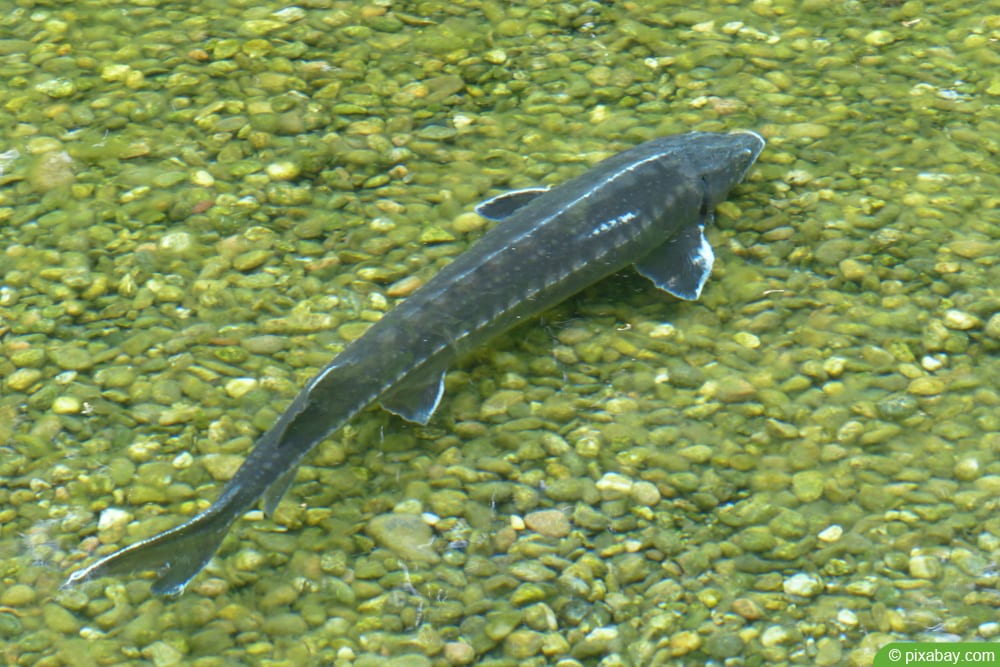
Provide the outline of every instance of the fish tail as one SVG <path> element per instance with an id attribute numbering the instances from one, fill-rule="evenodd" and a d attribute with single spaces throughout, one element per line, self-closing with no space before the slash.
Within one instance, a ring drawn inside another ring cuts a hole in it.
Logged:
<path id="1" fill-rule="evenodd" d="M 124 574 L 139 571 L 156 571 L 156 576 L 152 588 L 153 593 L 175 596 L 181 593 L 196 574 L 203 568 L 216 552 L 234 520 L 236 514 L 223 511 L 214 511 L 210 508 L 177 527 L 153 536 L 112 553 L 87 567 L 71 574 L 64 584 L 64 588 L 94 578 Z"/>

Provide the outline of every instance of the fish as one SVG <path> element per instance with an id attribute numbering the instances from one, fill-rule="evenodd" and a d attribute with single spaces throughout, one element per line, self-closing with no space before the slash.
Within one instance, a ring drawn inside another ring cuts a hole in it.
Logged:
<path id="1" fill-rule="evenodd" d="M 152 571 L 152 592 L 177 597 L 215 554 L 235 520 L 260 503 L 269 517 L 289 487 L 303 458 L 318 444 L 374 403 L 412 423 L 427 424 L 442 399 L 445 373 L 454 360 L 501 333 L 540 314 L 588 286 L 631 265 L 658 288 L 682 300 L 697 300 L 712 270 L 714 255 L 704 233 L 715 209 L 742 180 L 765 146 L 764 138 L 751 130 L 724 133 L 693 132 L 656 138 L 605 159 L 581 175 L 553 188 L 534 188 L 501 194 L 478 205 L 477 212 L 498 222 L 475 243 L 343 349 L 303 387 L 269 430 L 259 437 L 250 453 L 210 506 L 180 525 L 118 550 L 69 575 L 66 586 L 97 578 Z"/>

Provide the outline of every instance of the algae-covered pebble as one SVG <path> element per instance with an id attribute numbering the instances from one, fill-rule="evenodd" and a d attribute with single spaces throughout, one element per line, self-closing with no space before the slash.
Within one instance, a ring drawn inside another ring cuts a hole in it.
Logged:
<path id="1" fill-rule="evenodd" d="M 373 517 L 366 526 L 366 532 L 380 545 L 391 550 L 405 560 L 426 563 L 436 563 L 441 559 L 432 547 L 433 530 L 419 514 L 414 514 L 390 512 Z"/>
<path id="2" fill-rule="evenodd" d="M 945 384 L 941 379 L 933 377 L 920 377 L 913 380 L 907 388 L 907 392 L 920 396 L 932 396 L 940 394 L 945 391 Z"/>
<path id="3" fill-rule="evenodd" d="M 35 591 L 32 587 L 25 584 L 19 584 L 15 583 L 7 587 L 0 595 L 0 605 L 11 607 L 21 607 L 32 603 L 36 599 L 36 595 Z"/>
<path id="4" fill-rule="evenodd" d="M 261 249 L 256 249 L 243 253 L 233 258 L 233 267 L 239 271 L 243 272 L 252 271 L 267 262 L 272 257 L 272 251 Z"/>
<path id="5" fill-rule="evenodd" d="M 73 345 L 60 345 L 50 349 L 49 356 L 56 365 L 65 370 L 75 370 L 77 371 L 86 370 L 92 367 L 94 362 L 90 353 L 86 350 L 80 347 Z"/>
<path id="6" fill-rule="evenodd" d="M 31 388 L 43 377 L 43 373 L 39 370 L 34 368 L 20 368 L 9 375 L 6 379 L 7 388 L 13 391 L 22 392 L 28 391 Z"/>
<path id="7" fill-rule="evenodd" d="M 795 496 L 802 502 L 811 502 L 819 499 L 823 495 L 824 481 L 824 475 L 818 471 L 804 471 L 795 474 L 792 479 L 792 486 Z"/>
<path id="8" fill-rule="evenodd" d="M 521 622 L 523 618 L 523 612 L 516 610 L 500 610 L 487 613 L 486 616 L 484 630 L 486 635 L 491 639 L 495 641 L 500 641 L 510 634 Z"/>
<path id="9" fill-rule="evenodd" d="M 726 403 L 732 403 L 741 402 L 749 400 L 755 396 L 757 391 L 753 384 L 741 377 L 733 375 L 728 375 L 713 383 L 711 394 L 716 398 Z"/>
<path id="10" fill-rule="evenodd" d="M 996 313 L 991 316 L 984 328 L 984 333 L 988 336 L 994 339 L 1000 340 L 1000 313 Z"/>
<path id="11" fill-rule="evenodd" d="M 518 628 L 509 634 L 504 640 L 504 653 L 510 657 L 515 659 L 522 660 L 529 658 L 539 653 L 542 645 L 543 637 L 541 633 L 525 628 Z"/>
<path id="12" fill-rule="evenodd" d="M 71 635 L 75 634 L 80 631 L 81 623 L 71 612 L 59 605 L 54 603 L 48 603 L 43 606 L 42 611 L 42 616 L 45 623 L 45 627 L 52 631 L 62 634 Z"/>
<path id="13" fill-rule="evenodd" d="M 893 43 L 896 38 L 890 31 L 878 29 L 880 30 L 873 30 L 865 35 L 864 40 L 866 44 L 877 47 L 886 46 Z"/>
<path id="14" fill-rule="evenodd" d="M 212 452 L 201 457 L 200 461 L 208 473 L 217 481 L 227 481 L 233 477 L 243 461 L 243 457 L 235 454 L 225 454 Z"/>
<path id="15" fill-rule="evenodd" d="M 554 510 L 541 510 L 527 514 L 524 518 L 525 523 L 527 527 L 536 532 L 549 537 L 561 538 L 569 534 L 571 526 L 569 520 L 562 511 L 553 509 Z"/>
<path id="16" fill-rule="evenodd" d="M 184 655 L 179 649 L 164 641 L 155 641 L 142 649 L 142 656 L 152 662 L 157 667 L 170 667 L 174 665 L 178 665 L 182 663 Z"/>
<path id="17" fill-rule="evenodd" d="M 935 579 L 941 575 L 942 571 L 942 566 L 940 560 L 932 555 L 928 554 L 917 554 L 910 557 L 908 567 L 911 576 L 920 579 Z"/>
<path id="18" fill-rule="evenodd" d="M 476 657 L 476 652 L 472 645 L 464 641 L 453 641 L 444 643 L 442 654 L 446 662 L 450 665 L 460 666 L 472 664 Z"/>
<path id="19" fill-rule="evenodd" d="M 486 225 L 486 219 L 474 212 L 468 212 L 460 215 L 455 218 L 452 223 L 452 227 L 455 232 L 461 234 L 466 234 L 472 232 L 478 231 Z"/>
<path id="20" fill-rule="evenodd" d="M 604 655 L 619 648 L 621 637 L 621 632 L 617 626 L 603 626 L 593 629 L 571 648 L 571 653 L 574 657 L 582 659 L 600 655 Z"/>
<path id="21" fill-rule="evenodd" d="M 661 494 L 655 484 L 647 481 L 638 481 L 632 487 L 630 494 L 632 498 L 637 504 L 648 507 L 656 505 L 661 499 Z"/>

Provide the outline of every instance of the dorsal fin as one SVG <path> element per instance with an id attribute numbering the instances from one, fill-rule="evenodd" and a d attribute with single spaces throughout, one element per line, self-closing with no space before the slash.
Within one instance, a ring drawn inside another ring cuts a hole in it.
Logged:
<path id="1" fill-rule="evenodd" d="M 485 218 L 498 221 L 510 216 L 519 209 L 540 195 L 550 191 L 549 187 L 538 187 L 506 192 L 481 202 L 475 209 L 478 214 Z"/>

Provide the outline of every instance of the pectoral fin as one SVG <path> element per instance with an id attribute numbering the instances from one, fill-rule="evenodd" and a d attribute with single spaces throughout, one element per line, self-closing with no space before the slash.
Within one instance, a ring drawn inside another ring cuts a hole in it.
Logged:
<path id="1" fill-rule="evenodd" d="M 476 212 L 485 218 L 498 221 L 508 217 L 516 211 L 540 195 L 549 191 L 549 187 L 538 187 L 507 192 L 484 201 L 475 208 Z"/>
<path id="2" fill-rule="evenodd" d="M 705 283 L 710 275 L 714 261 L 714 254 L 704 234 L 705 221 L 701 220 L 695 225 L 688 226 L 677 235 L 635 263 L 635 267 L 639 273 L 649 279 L 659 288 L 681 299 L 688 300 L 697 300 Z"/>
<path id="3" fill-rule="evenodd" d="M 409 378 L 402 384 L 392 389 L 382 396 L 380 403 L 385 409 L 409 421 L 426 425 L 440 402 L 444 389 L 444 371 L 437 371 Z"/>

